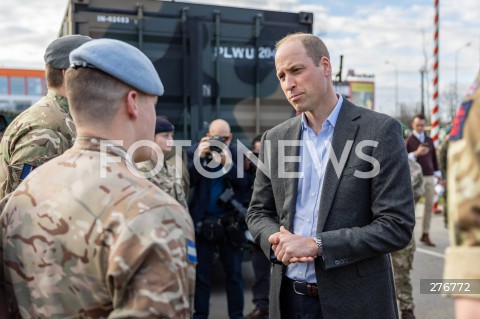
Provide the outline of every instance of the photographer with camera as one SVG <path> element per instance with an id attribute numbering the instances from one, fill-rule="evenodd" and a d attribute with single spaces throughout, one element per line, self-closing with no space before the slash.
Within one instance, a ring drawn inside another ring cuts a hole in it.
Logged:
<path id="1" fill-rule="evenodd" d="M 199 142 L 188 149 L 188 168 L 190 176 L 190 184 L 193 189 L 189 206 L 190 212 L 195 226 L 197 250 L 197 263 L 194 315 L 194 319 L 208 318 L 211 283 L 211 272 L 213 268 L 214 256 L 218 251 L 227 279 L 227 294 L 229 318 L 243 318 L 244 294 L 244 288 L 241 267 L 243 257 L 242 244 L 239 242 L 245 239 L 238 235 L 244 231 L 238 229 L 240 214 L 238 204 L 242 195 L 248 191 L 249 184 L 247 178 L 238 178 L 236 162 L 237 158 L 237 151 L 236 144 L 232 142 L 232 136 L 229 124 L 220 118 L 210 124 L 209 131 Z"/>

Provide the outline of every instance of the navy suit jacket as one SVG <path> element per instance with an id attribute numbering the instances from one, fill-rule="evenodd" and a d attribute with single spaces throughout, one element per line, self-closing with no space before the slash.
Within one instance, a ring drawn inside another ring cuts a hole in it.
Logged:
<path id="1" fill-rule="evenodd" d="M 200 174 L 200 172 L 194 167 L 194 154 L 199 145 L 198 143 L 187 149 L 188 167 L 190 178 L 190 185 L 191 187 L 189 205 L 189 210 L 195 226 L 196 224 L 202 220 L 204 216 L 209 203 L 210 193 L 210 179 Z M 223 176 L 225 189 L 230 184 L 235 194 L 234 197 L 241 202 L 243 196 L 248 190 L 249 183 L 246 177 L 246 173 L 241 179 L 237 175 L 237 148 L 235 143 L 231 143 L 229 147 L 232 157 L 233 164 L 230 170 Z M 206 159 L 200 159 L 201 164 L 206 164 Z"/>
<path id="2" fill-rule="evenodd" d="M 398 121 L 386 115 L 353 105 L 345 98 L 341 108 L 332 139 L 332 149 L 338 161 L 346 155 L 346 163 L 337 172 L 331 161 L 327 164 L 318 215 L 317 231 L 323 242 L 324 255 L 315 259 L 315 268 L 323 319 L 351 318 L 398 318 L 394 284 L 389 253 L 403 248 L 410 242 L 415 221 L 413 196 L 406 150 Z M 266 255 L 270 256 L 271 248 L 268 237 L 279 230 L 280 224 L 293 231 L 293 218 L 295 213 L 298 178 L 279 177 L 280 168 L 278 141 L 283 140 L 299 140 L 301 136 L 301 117 L 297 116 L 266 132 L 263 137 L 260 160 L 269 164 L 269 175 L 257 169 L 252 200 L 246 217 L 249 230 Z M 270 294 L 270 318 L 280 318 L 279 295 L 285 266 L 273 264 Z M 283 170 L 289 172 L 298 172 L 298 162 L 287 162 Z M 377 164 L 372 158 L 378 162 L 379 172 L 368 178 L 361 178 L 359 173 L 372 171 Z M 286 147 L 284 156 L 298 156 L 300 147 Z M 270 152 L 267 146 L 271 142 Z"/>

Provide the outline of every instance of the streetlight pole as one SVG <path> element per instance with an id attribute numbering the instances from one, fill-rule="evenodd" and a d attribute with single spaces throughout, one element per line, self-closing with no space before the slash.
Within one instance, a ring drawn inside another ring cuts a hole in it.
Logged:
<path id="1" fill-rule="evenodd" d="M 425 114 L 425 102 L 424 96 L 425 98 L 424 87 L 424 75 L 426 71 L 426 69 L 427 68 L 423 67 L 420 69 L 421 83 L 421 109 L 420 114 Z"/>
<path id="2" fill-rule="evenodd" d="M 471 44 L 471 42 L 468 42 L 458 48 L 455 52 L 455 74 L 454 93 L 455 101 L 454 110 L 458 105 L 458 56 L 461 49 L 465 47 L 469 47 Z"/>
<path id="3" fill-rule="evenodd" d="M 394 66 L 395 74 L 395 114 L 398 116 L 402 115 L 400 113 L 400 112 L 398 100 L 398 71 L 397 64 L 393 62 L 387 60 L 386 62 L 385 60 L 385 64 L 390 64 Z"/>

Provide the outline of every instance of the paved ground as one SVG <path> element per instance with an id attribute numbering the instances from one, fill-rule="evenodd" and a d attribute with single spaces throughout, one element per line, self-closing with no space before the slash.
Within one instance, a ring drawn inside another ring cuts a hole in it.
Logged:
<path id="1" fill-rule="evenodd" d="M 442 278 L 445 248 L 448 246 L 448 233 L 444 225 L 443 216 L 438 215 L 434 215 L 432 219 L 430 238 L 438 246 L 434 247 L 428 247 L 424 245 L 419 240 L 421 233 L 421 221 L 423 210 L 423 205 L 419 204 L 417 207 L 417 226 L 415 230 L 415 238 L 417 241 L 417 249 L 414 260 L 414 268 L 412 274 L 412 283 L 414 291 L 414 297 L 416 305 L 415 314 L 418 319 L 449 319 L 454 318 L 453 303 L 451 299 L 438 295 L 420 294 L 420 279 L 437 279 Z M 218 263 L 213 270 L 213 288 L 210 309 L 210 318 L 215 319 L 221 319 L 228 318 L 223 269 Z M 253 307 L 251 301 L 252 297 L 250 289 L 253 281 L 253 271 L 250 262 L 243 262 L 243 269 L 245 284 L 245 303 L 244 314 L 247 314 Z"/>
<path id="2" fill-rule="evenodd" d="M 423 205 L 417 205 L 417 226 L 415 230 L 415 238 L 417 241 L 417 248 L 414 261 L 414 268 L 412 274 L 412 283 L 414 291 L 414 298 L 416 305 L 415 313 L 417 318 L 422 319 L 449 319 L 454 318 L 453 300 L 440 295 L 420 294 L 420 279 L 438 279 L 442 278 L 444 262 L 444 256 L 445 250 L 449 243 L 448 232 L 444 225 L 443 215 L 433 215 L 432 220 L 430 235 L 431 240 L 436 244 L 436 247 L 426 247 L 419 239 L 421 235 L 421 227 L 423 211 Z"/>

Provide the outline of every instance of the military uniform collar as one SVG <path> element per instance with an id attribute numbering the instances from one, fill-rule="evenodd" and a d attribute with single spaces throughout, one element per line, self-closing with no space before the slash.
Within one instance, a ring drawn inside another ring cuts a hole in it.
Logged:
<path id="1" fill-rule="evenodd" d="M 77 136 L 74 144 L 74 148 L 93 151 L 109 153 L 121 157 L 129 165 L 133 166 L 133 162 L 132 158 L 123 147 L 119 145 L 114 143 L 114 141 L 104 139 L 99 137 L 87 136 Z"/>
<path id="2" fill-rule="evenodd" d="M 70 114 L 69 112 L 69 108 L 68 101 L 66 97 L 59 94 L 55 91 L 51 89 L 48 89 L 47 92 L 47 97 L 52 98 L 50 99 L 55 100 L 66 113 Z"/>

